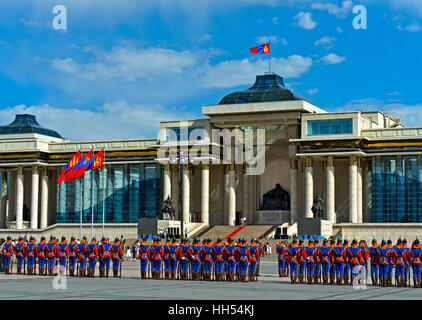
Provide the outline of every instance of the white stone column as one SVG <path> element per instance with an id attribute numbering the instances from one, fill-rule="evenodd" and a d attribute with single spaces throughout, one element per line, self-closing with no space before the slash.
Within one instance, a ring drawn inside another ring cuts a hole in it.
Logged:
<path id="1" fill-rule="evenodd" d="M 290 224 L 293 224 L 297 222 L 298 216 L 297 191 L 297 186 L 298 180 L 297 182 L 298 168 L 298 160 L 291 157 L 290 162 Z"/>
<path id="2" fill-rule="evenodd" d="M 37 229 L 38 227 L 38 205 L 39 185 L 39 181 L 38 166 L 34 165 L 32 169 L 32 173 L 31 192 L 31 207 L 30 228 L 33 229 Z"/>
<path id="3" fill-rule="evenodd" d="M 40 211 L 41 209 L 40 222 L 40 228 L 42 229 L 47 227 L 48 201 L 48 174 L 47 167 L 43 167 L 42 169 L 41 184 L 41 204 Z M 79 207 L 75 208 L 75 211 L 79 212 L 80 210 L 80 204 Z M 81 181 L 76 182 L 79 184 L 80 182 Z"/>
<path id="4" fill-rule="evenodd" d="M 352 223 L 357 223 L 357 161 L 356 156 L 351 156 L 350 158 L 349 171 L 349 222 Z"/>
<path id="5" fill-rule="evenodd" d="M 336 223 L 335 208 L 335 172 L 334 161 L 333 157 L 328 157 L 327 162 L 327 169 L 326 174 L 327 186 L 326 184 L 327 190 L 326 189 L 327 198 L 327 220 L 333 223 Z"/>
<path id="6" fill-rule="evenodd" d="M 249 221 L 249 176 L 246 174 L 247 170 L 247 166 L 245 163 L 243 166 L 243 193 L 242 197 L 243 213 L 243 217 L 246 217 L 247 219 L 246 223 L 253 224 L 253 221 Z"/>
<path id="7" fill-rule="evenodd" d="M 201 191 L 201 222 L 207 224 L 209 224 L 209 165 L 207 164 L 203 164 L 202 167 Z"/>
<path id="8" fill-rule="evenodd" d="M 305 218 L 312 218 L 313 216 L 312 210 L 313 200 L 313 159 L 309 156 L 307 159 L 306 157 L 305 178 Z"/>
<path id="9" fill-rule="evenodd" d="M 171 196 L 171 180 L 170 165 L 171 164 L 167 163 L 164 165 L 163 190 L 163 200 L 166 200 L 168 196 Z"/>
<path id="10" fill-rule="evenodd" d="M 186 224 L 190 222 L 190 181 L 189 177 L 190 173 L 188 165 L 184 165 L 183 168 L 183 204 L 182 202 L 183 208 L 182 210 L 183 214 L 183 220 L 184 224 Z"/>
<path id="11" fill-rule="evenodd" d="M 6 227 L 6 213 L 7 197 L 8 193 L 7 186 L 8 188 L 7 181 L 7 171 L 1 171 L 1 192 L 0 221 L 0 229 L 5 229 Z"/>
<path id="12" fill-rule="evenodd" d="M 362 185 L 363 180 L 362 175 L 362 171 L 361 158 L 358 158 L 357 165 L 357 214 L 357 223 L 363 223 L 363 211 L 362 206 L 363 200 L 362 202 L 363 197 L 362 190 L 363 192 Z"/>
<path id="13" fill-rule="evenodd" d="M 20 230 L 23 229 L 23 204 L 24 196 L 23 198 L 24 188 L 24 181 L 23 168 L 22 166 L 18 166 L 18 170 L 16 182 L 16 204 L 15 208 L 16 212 L 16 229 Z"/>
<path id="14" fill-rule="evenodd" d="M 229 172 L 230 166 L 228 165 L 223 165 L 223 179 L 224 183 L 223 194 L 223 219 L 221 223 L 224 224 L 228 221 L 229 201 Z"/>
<path id="15" fill-rule="evenodd" d="M 172 195 L 172 199 L 175 211 L 175 216 L 176 220 L 179 220 L 179 170 L 177 165 L 172 166 L 172 185 L 171 189 Z"/>
<path id="16" fill-rule="evenodd" d="M 235 225 L 236 215 L 236 203 L 235 182 L 235 173 L 236 175 L 234 163 L 230 165 L 229 174 L 229 184 L 228 197 L 229 195 L 228 203 L 229 201 L 228 210 L 228 225 L 233 226 Z"/>

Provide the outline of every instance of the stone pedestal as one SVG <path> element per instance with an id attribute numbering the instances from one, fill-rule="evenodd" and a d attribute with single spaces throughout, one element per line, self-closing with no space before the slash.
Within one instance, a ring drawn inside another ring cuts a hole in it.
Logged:
<path id="1" fill-rule="evenodd" d="M 298 236 L 318 236 L 331 237 L 333 234 L 333 225 L 330 221 L 324 220 L 320 218 L 302 218 L 304 219 L 299 219 L 298 224 Z"/>
<path id="2" fill-rule="evenodd" d="M 278 225 L 280 224 L 289 223 L 290 219 L 290 211 L 274 210 L 259 210 L 257 213 L 257 217 L 256 222 L 257 224 L 266 225 Z"/>

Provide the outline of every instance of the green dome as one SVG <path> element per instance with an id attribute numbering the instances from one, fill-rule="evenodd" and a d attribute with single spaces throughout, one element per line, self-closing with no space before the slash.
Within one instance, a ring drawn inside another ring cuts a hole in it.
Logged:
<path id="1" fill-rule="evenodd" d="M 35 133 L 52 137 L 58 138 L 62 138 L 56 131 L 43 127 L 37 123 L 35 115 L 23 114 L 19 114 L 21 115 L 17 115 L 14 121 L 8 125 L 4 126 L 0 126 L 0 135 L 14 134 L 18 134 Z"/>

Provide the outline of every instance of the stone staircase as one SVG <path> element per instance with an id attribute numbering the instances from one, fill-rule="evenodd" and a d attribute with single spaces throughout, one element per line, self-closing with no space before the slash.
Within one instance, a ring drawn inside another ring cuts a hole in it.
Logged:
<path id="1" fill-rule="evenodd" d="M 233 237 L 236 240 L 240 238 L 245 238 L 249 242 L 253 238 L 258 238 L 265 234 L 271 235 L 271 228 L 275 233 L 275 229 L 273 225 L 249 225 L 243 229 Z M 206 229 L 205 232 L 201 232 L 194 236 L 202 239 L 209 238 L 213 240 L 213 241 L 219 238 L 223 239 L 224 237 L 228 235 L 240 226 L 223 226 L 213 226 Z"/>

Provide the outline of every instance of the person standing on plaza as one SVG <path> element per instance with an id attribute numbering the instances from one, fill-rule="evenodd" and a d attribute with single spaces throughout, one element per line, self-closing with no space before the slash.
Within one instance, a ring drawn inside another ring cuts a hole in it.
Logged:
<path id="1" fill-rule="evenodd" d="M 113 275 L 114 277 L 118 277 L 119 268 L 121 263 L 123 262 L 119 261 L 123 259 L 123 253 L 122 246 L 120 243 L 119 238 L 115 238 L 114 244 L 112 246 L 110 252 L 111 250 L 111 256 L 113 264 Z"/>
<path id="2" fill-rule="evenodd" d="M 10 236 L 8 236 L 7 239 L 2 248 L 2 252 L 4 256 L 4 262 L 5 274 L 10 274 L 11 272 L 11 268 L 14 251 L 14 247 Z"/>

